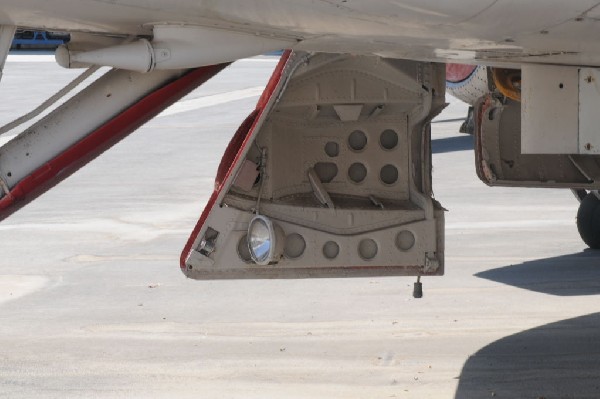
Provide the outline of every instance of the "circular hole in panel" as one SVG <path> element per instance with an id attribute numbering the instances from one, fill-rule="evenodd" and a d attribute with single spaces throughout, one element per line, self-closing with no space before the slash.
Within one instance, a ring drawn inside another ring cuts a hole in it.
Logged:
<path id="1" fill-rule="evenodd" d="M 337 257 L 339 253 L 339 246 L 336 242 L 332 241 L 329 241 L 324 244 L 323 249 L 323 255 L 328 259 L 333 259 Z"/>
<path id="2" fill-rule="evenodd" d="M 303 237 L 300 234 L 294 233 L 287 236 L 286 239 L 284 249 L 284 255 L 290 259 L 294 259 L 300 257 L 304 252 L 306 247 L 306 243 Z"/>
<path id="3" fill-rule="evenodd" d="M 354 163 L 349 167 L 348 174 L 349 177 L 353 182 L 358 183 L 362 182 L 365 178 L 367 174 L 367 170 L 365 166 L 361 163 Z"/>
<path id="4" fill-rule="evenodd" d="M 328 183 L 332 181 L 337 175 L 338 171 L 337 165 L 335 163 L 325 162 L 320 162 L 315 164 L 314 168 L 315 172 L 319 178 L 322 183 Z"/>
<path id="5" fill-rule="evenodd" d="M 377 255 L 378 249 L 377 243 L 371 239 L 363 239 L 359 244 L 358 251 L 360 256 L 365 260 L 371 260 Z"/>
<path id="6" fill-rule="evenodd" d="M 416 240 L 414 234 L 408 230 L 404 230 L 399 233 L 396 237 L 396 245 L 399 249 L 403 251 L 407 251 L 411 249 L 414 245 Z"/>
<path id="7" fill-rule="evenodd" d="M 384 149 L 389 150 L 393 149 L 394 148 L 398 145 L 398 134 L 394 131 L 390 129 L 389 129 L 382 132 L 380 138 L 380 144 Z"/>
<path id="8" fill-rule="evenodd" d="M 366 146 L 367 142 L 367 137 L 364 132 L 360 131 L 361 130 L 356 130 L 349 135 L 348 141 L 350 148 L 355 151 L 359 151 L 363 150 Z"/>
<path id="9" fill-rule="evenodd" d="M 396 167 L 392 165 L 388 164 L 388 165 L 383 166 L 380 172 L 380 178 L 382 182 L 388 185 L 394 184 L 398 179 L 398 171 Z"/>
<path id="10" fill-rule="evenodd" d="M 247 235 L 243 235 L 240 239 L 237 246 L 237 253 L 241 260 L 247 263 L 251 262 L 251 257 L 248 245 L 247 239 Z"/>
<path id="11" fill-rule="evenodd" d="M 334 142 L 327 142 L 324 149 L 326 154 L 330 157 L 337 157 L 339 154 L 339 147 L 338 143 Z"/>

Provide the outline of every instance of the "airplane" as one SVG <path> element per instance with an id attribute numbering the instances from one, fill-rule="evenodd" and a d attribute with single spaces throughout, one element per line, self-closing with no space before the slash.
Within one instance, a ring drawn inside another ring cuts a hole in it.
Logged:
<path id="1" fill-rule="evenodd" d="M 580 203 L 576 218 L 580 235 L 590 248 L 600 249 L 600 134 L 596 131 L 600 121 L 600 49 L 595 38 L 599 31 L 600 3 L 593 1 L 561 2 L 557 1 L 457 0 L 443 2 L 427 0 L 280 0 L 276 1 L 120 0 L 4 0 L 0 8 L 0 73 L 16 28 L 68 32 L 71 40 L 56 50 L 56 62 L 64 68 L 82 68 L 82 75 L 42 105 L 47 107 L 103 66 L 111 69 L 0 148 L 0 220 L 7 217 L 70 175 L 236 60 L 286 48 L 255 108 L 233 136 L 218 168 L 214 191 L 183 250 L 179 267 L 191 279 L 292 278 L 374 276 L 431 276 L 444 274 L 444 208 L 433 196 L 430 122 L 446 106 L 446 90 L 472 106 L 462 130 L 474 134 L 477 175 L 489 186 L 568 188 L 573 191 Z M 44 111 L 38 108 L 0 130 L 0 135 Z M 421 295 L 418 279 L 414 296 Z"/>

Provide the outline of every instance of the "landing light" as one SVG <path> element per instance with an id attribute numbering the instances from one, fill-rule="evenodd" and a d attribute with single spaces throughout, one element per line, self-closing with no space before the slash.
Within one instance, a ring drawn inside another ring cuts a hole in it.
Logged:
<path id="1" fill-rule="evenodd" d="M 259 265 L 267 265 L 272 262 L 277 261 L 282 255 L 284 243 L 284 235 L 283 230 L 268 218 L 262 215 L 257 215 L 250 221 L 247 234 L 248 240 L 248 246 L 252 260 Z"/>

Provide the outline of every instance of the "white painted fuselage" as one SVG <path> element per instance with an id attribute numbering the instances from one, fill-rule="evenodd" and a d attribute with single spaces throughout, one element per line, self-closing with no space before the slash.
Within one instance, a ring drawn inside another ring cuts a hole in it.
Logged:
<path id="1" fill-rule="evenodd" d="M 370 53 L 397 58 L 475 63 L 497 65 L 517 65 L 524 62 L 599 66 L 600 62 L 600 45 L 597 39 L 600 28 L 600 3 L 592 0 L 566 2 L 562 1 L 457 0 L 449 1 L 427 0 L 253 0 L 59 0 L 3 0 L 0 9 L 0 24 L 4 24 L 56 30 L 96 32 L 120 35 L 152 35 L 152 26 L 158 23 L 172 23 L 213 27 L 296 41 L 298 50 L 344 53 Z"/>

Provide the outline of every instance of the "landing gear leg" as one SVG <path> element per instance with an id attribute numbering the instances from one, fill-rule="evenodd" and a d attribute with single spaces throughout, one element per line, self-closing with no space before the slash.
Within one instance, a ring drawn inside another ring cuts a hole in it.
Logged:
<path id="1" fill-rule="evenodd" d="M 2 77 L 2 72 L 4 68 L 5 61 L 9 52 L 14 35 L 16 28 L 15 26 L 0 25 L 0 81 Z"/>
<path id="2" fill-rule="evenodd" d="M 469 107 L 467 116 L 465 120 L 460 127 L 459 132 L 462 133 L 473 135 L 474 133 L 475 126 L 474 121 L 474 107 L 470 106 L 472 107 Z"/>
<path id="3" fill-rule="evenodd" d="M 577 225 L 579 233 L 584 242 L 592 249 L 600 249 L 600 196 L 597 191 L 593 191 L 582 197 L 580 191 L 575 195 L 582 199 L 577 214 Z"/>

